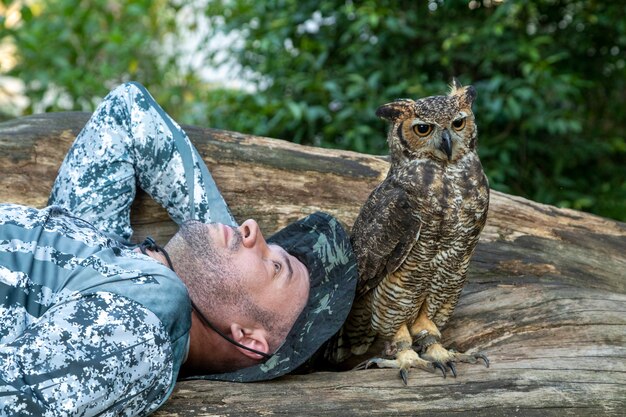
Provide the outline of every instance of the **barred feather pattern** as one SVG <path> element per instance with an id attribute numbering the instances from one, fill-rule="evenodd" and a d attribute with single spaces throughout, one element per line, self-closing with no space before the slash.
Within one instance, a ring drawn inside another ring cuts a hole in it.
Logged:
<path id="1" fill-rule="evenodd" d="M 470 106 L 476 93 L 467 88 L 453 91 L 449 96 L 430 97 L 416 102 L 405 100 L 389 104 L 384 115 L 393 122 L 388 137 L 391 153 L 391 166 L 386 178 L 371 194 L 363 206 L 351 232 L 351 241 L 358 260 L 360 279 L 353 308 L 327 356 L 333 362 L 341 362 L 350 356 L 364 354 L 376 338 L 391 340 L 403 324 L 409 327 L 416 321 L 421 308 L 425 308 L 428 318 L 439 328 L 445 325 L 454 311 L 465 282 L 469 263 L 486 220 L 489 201 L 489 187 L 475 148 L 477 132 Z M 460 116 L 464 118 L 464 128 L 455 134 L 452 155 L 448 158 L 441 150 L 441 132 L 457 120 L 457 125 Z M 424 124 L 430 123 L 438 128 L 427 140 L 416 139 L 407 125 L 415 126 L 415 120 Z"/>

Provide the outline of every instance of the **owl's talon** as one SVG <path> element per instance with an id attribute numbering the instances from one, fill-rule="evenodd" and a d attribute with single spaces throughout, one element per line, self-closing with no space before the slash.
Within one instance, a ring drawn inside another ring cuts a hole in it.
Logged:
<path id="1" fill-rule="evenodd" d="M 475 353 L 473 356 L 477 359 L 481 359 L 484 361 L 486 368 L 489 368 L 490 364 L 490 362 L 487 356 L 481 353 Z"/>
<path id="2" fill-rule="evenodd" d="M 442 375 L 444 378 L 445 380 L 446 376 L 446 369 L 444 365 L 440 362 L 439 361 L 435 361 L 431 363 L 433 364 L 434 369 L 439 369 L 442 371 Z"/>
<path id="3" fill-rule="evenodd" d="M 456 367 L 454 363 L 455 362 L 450 361 L 445 364 L 450 368 L 450 369 L 452 373 L 455 378 L 457 377 Z"/>
<path id="4" fill-rule="evenodd" d="M 403 381 L 404 385 L 407 386 L 408 384 L 408 373 L 407 369 L 404 369 L 404 368 L 400 370 L 400 376 Z"/>

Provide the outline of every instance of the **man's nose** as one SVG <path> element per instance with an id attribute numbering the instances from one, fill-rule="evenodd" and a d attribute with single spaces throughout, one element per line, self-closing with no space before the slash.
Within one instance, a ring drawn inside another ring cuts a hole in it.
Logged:
<path id="1" fill-rule="evenodd" d="M 258 224 L 255 220 L 248 219 L 239 226 L 239 230 L 241 233 L 243 246 L 250 249 L 255 247 L 261 250 L 267 250 L 267 244 L 263 236 Z"/>

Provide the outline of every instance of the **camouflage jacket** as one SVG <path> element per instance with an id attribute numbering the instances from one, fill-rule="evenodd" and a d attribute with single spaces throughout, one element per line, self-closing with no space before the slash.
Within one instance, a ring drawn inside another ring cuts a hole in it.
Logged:
<path id="1" fill-rule="evenodd" d="M 80 415 L 132 415 L 136 412 L 149 413 L 166 400 L 173 386 L 186 352 L 190 325 L 190 306 L 185 286 L 171 270 L 145 255 L 136 252 L 97 230 L 90 224 L 56 207 L 38 210 L 15 205 L 0 205 L 0 414 L 13 416 Z"/>
<path id="2" fill-rule="evenodd" d="M 13 205 L 0 205 L 0 416 L 129 416 L 148 415 L 166 400 L 173 387 L 187 350 L 191 310 L 186 288 L 172 271 L 123 243 L 131 238 L 130 210 L 138 185 L 164 207 L 176 223 L 192 218 L 207 222 L 235 223 L 206 166 L 182 129 L 170 118 L 141 85 L 127 82 L 108 94 L 76 139 L 61 166 L 49 200 L 50 207 L 40 210 Z"/>

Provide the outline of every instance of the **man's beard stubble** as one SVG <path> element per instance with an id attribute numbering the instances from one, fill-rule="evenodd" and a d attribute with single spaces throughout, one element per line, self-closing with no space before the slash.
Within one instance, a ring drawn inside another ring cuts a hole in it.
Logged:
<path id="1" fill-rule="evenodd" d="M 179 231 L 187 248 L 181 267 L 185 268 L 185 273 L 188 277 L 187 282 L 190 291 L 202 310 L 208 313 L 226 312 L 237 304 L 242 294 L 242 288 L 241 279 L 231 260 L 231 255 L 241 247 L 242 237 L 238 229 L 233 228 L 233 239 L 226 250 L 220 250 L 215 245 L 209 232 L 209 227 L 215 227 L 196 220 L 189 220 L 181 224 Z"/>
<path id="2" fill-rule="evenodd" d="M 205 251 L 208 253 L 217 254 L 217 251 L 214 245 L 208 230 L 209 227 L 214 227 L 215 223 L 203 223 L 197 220 L 187 220 L 180 225 L 179 231 L 185 242 L 189 247 L 191 249 L 197 248 Z M 242 243 L 243 238 L 238 228 L 232 226 L 224 225 L 233 231 L 233 236 L 227 251 L 231 253 L 237 252 Z"/>

